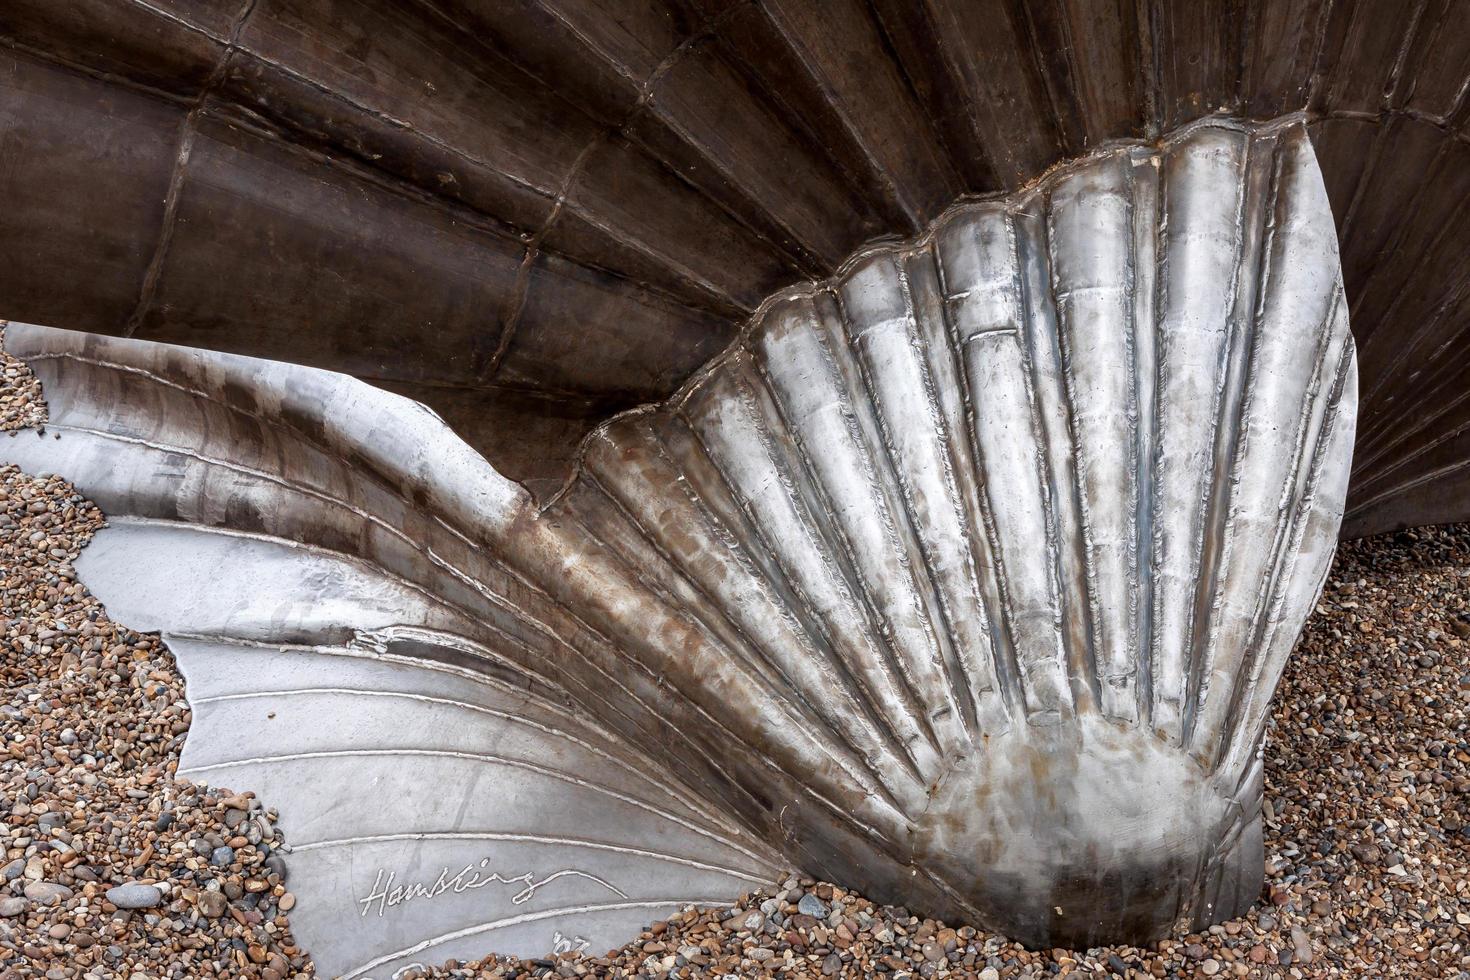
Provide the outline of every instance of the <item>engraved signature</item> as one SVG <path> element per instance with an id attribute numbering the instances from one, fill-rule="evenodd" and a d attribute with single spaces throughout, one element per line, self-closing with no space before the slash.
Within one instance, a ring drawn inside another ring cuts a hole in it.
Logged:
<path id="1" fill-rule="evenodd" d="M 433 883 L 417 882 L 407 885 L 395 884 L 396 872 L 379 868 L 374 883 L 367 897 L 359 900 L 362 907 L 361 916 L 367 916 L 376 902 L 379 917 L 388 909 L 415 899 L 430 899 L 448 893 L 458 894 L 496 884 L 523 886 L 511 898 L 512 904 L 519 905 L 528 901 L 541 889 L 561 878 L 576 877 L 591 881 L 626 899 L 627 895 L 611 884 L 595 875 L 572 869 L 562 869 L 540 878 L 533 872 L 510 876 L 489 869 L 491 859 L 483 858 L 477 864 L 467 865 L 452 875 L 449 867 L 444 868 Z"/>

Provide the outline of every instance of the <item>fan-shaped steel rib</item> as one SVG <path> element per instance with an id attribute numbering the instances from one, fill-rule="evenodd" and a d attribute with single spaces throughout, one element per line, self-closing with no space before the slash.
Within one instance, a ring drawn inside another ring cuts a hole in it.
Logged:
<path id="1" fill-rule="evenodd" d="M 579 473 L 545 512 L 599 531 L 614 525 L 652 545 L 628 554 L 668 591 L 699 589 L 689 612 L 711 634 L 738 623 L 753 656 L 780 665 L 784 694 L 843 713 L 848 744 L 896 746 L 923 792 L 905 791 L 886 752 L 868 754 L 872 782 L 886 781 L 910 829 L 888 843 L 941 885 L 943 908 L 979 916 L 1033 942 L 1081 944 L 1201 922 L 1251 901 L 1259 856 L 1259 745 L 1271 690 L 1325 575 L 1341 518 L 1354 430 L 1356 375 L 1330 210 L 1303 121 L 1295 118 L 1261 128 L 1217 121 L 1187 127 L 1156 149 L 1122 146 L 1065 166 L 1023 193 L 955 208 L 920 240 L 861 252 L 829 282 L 780 294 L 764 306 L 738 342 L 663 406 L 611 421 L 590 439 Z M 793 847 L 824 830 L 794 823 Z"/>

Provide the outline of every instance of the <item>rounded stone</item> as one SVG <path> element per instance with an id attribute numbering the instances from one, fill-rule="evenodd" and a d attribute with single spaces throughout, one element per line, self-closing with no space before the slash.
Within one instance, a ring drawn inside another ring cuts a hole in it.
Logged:
<path id="1" fill-rule="evenodd" d="M 202 914 L 209 918 L 219 918 L 224 914 L 227 908 L 228 902 L 224 895 L 216 891 L 205 890 L 200 893 L 197 902 L 199 908 Z"/>
<path id="2" fill-rule="evenodd" d="M 74 895 L 72 889 L 58 883 L 43 881 L 32 881 L 25 886 L 24 893 L 26 898 L 41 905 L 50 905 L 64 903 Z"/>
<path id="3" fill-rule="evenodd" d="M 162 900 L 163 896 L 161 891 L 157 886 L 136 882 L 131 882 L 109 889 L 105 894 L 107 901 L 120 908 L 127 909 L 140 909 L 156 907 Z"/>

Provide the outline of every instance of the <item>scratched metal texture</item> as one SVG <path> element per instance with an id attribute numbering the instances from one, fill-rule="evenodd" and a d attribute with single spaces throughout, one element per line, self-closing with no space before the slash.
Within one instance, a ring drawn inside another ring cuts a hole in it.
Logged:
<path id="1" fill-rule="evenodd" d="M 1018 190 L 1054 164 L 1120 138 L 1152 138 L 1217 110 L 1262 119 L 1305 110 L 1337 217 L 1347 298 L 1363 368 L 1363 410 L 1345 534 L 1470 517 L 1470 292 L 1464 257 L 1470 250 L 1470 0 L 745 0 L 6 0 L 0 11 L 0 317 L 268 357 L 343 371 L 429 404 L 501 471 L 543 498 L 562 484 L 582 436 L 616 411 L 667 396 L 732 339 L 768 294 L 796 282 L 824 278 L 865 242 L 918 235 L 958 197 Z"/>
<path id="2" fill-rule="evenodd" d="M 162 633 L 181 661 L 195 709 L 184 773 L 260 792 L 280 808 L 299 905 L 292 922 L 324 971 L 357 975 L 489 949 L 544 954 L 559 938 L 607 948 L 680 901 L 727 902 L 788 863 L 922 912 L 985 924 L 1033 944 L 1088 946 L 1200 928 L 1244 909 L 1260 891 L 1261 742 L 1269 697 L 1328 568 L 1342 515 L 1355 426 L 1356 368 L 1330 208 L 1302 118 L 1257 125 L 1210 119 L 1151 144 L 1119 145 L 1070 163 L 1024 191 L 950 209 L 921 237 L 853 255 L 835 277 L 771 296 L 738 339 L 666 402 L 620 415 L 590 435 L 564 488 L 541 505 L 419 405 L 339 374 L 150 342 L 11 325 L 7 344 L 41 376 L 59 439 L 0 439 L 0 458 L 72 478 L 110 517 L 78 569 L 117 620 Z"/>

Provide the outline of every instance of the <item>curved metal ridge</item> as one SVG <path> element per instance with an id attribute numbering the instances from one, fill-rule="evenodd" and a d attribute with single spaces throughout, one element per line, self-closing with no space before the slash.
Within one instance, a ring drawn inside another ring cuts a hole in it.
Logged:
<path id="1" fill-rule="evenodd" d="M 1465 255 L 1470 246 L 1470 41 L 1462 29 L 1470 0 L 1433 0 L 1396 16 L 1369 0 L 1102 0 L 1087 4 L 936 0 L 507 0 L 491 4 L 461 0 L 10 0 L 0 12 L 0 106 L 9 165 L 0 176 L 0 316 L 286 360 L 347 372 L 431 405 L 501 471 L 545 496 L 565 482 L 575 448 L 588 431 L 620 410 L 665 397 L 727 344 L 762 299 L 794 282 L 824 278 L 865 241 L 918 234 L 959 196 L 1014 192 L 1049 168 L 1119 138 L 1150 138 L 1217 111 L 1258 118 L 1304 111 L 1338 218 L 1345 284 L 1364 374 L 1363 429 L 1345 534 L 1470 517 L 1470 401 L 1458 397 L 1470 372 Z"/>
<path id="2" fill-rule="evenodd" d="M 558 492 L 547 496 L 541 508 L 548 511 L 577 480 L 588 446 L 623 419 L 658 410 L 661 404 L 678 404 L 720 370 L 725 362 L 744 351 L 752 334 L 759 332 L 774 307 L 826 293 L 833 293 L 860 267 L 876 257 L 931 248 L 937 236 L 960 216 L 997 204 L 1013 207 L 1033 195 L 1047 196 L 1055 184 L 1081 168 L 1107 161 L 1122 153 L 1162 154 L 1189 140 L 1201 130 L 1220 130 L 1264 137 L 1289 129 L 1310 129 L 1307 114 L 1298 111 L 1269 119 L 1245 119 L 1221 114 L 1205 116 L 1153 140 L 1113 138 L 1080 157 L 1058 161 L 1012 191 L 963 195 L 946 207 L 923 233 L 907 240 L 889 236 L 870 241 L 837 264 L 831 275 L 819 281 L 808 280 L 774 291 L 757 305 L 726 348 L 692 373 L 664 402 L 640 405 L 605 420 L 583 439 L 572 458 L 572 470 Z"/>
<path id="3" fill-rule="evenodd" d="M 1270 693 L 1326 573 L 1341 519 L 1354 431 L 1356 369 L 1330 209 L 1302 118 L 1263 124 L 1208 119 L 1159 142 L 1102 148 L 1012 195 L 955 206 L 920 238 L 863 250 L 832 279 L 771 297 L 732 346 L 665 403 L 615 418 L 589 437 L 573 479 L 543 508 L 420 405 L 332 372 L 172 346 L 12 325 L 6 342 L 43 380 L 56 440 L 0 439 L 0 458 L 66 476 L 103 508 L 112 524 L 84 553 L 78 572 L 120 622 L 162 632 L 184 668 L 195 713 L 182 769 L 268 795 L 293 841 L 294 924 L 324 971 L 388 972 L 417 958 L 471 957 L 491 933 L 498 949 L 535 955 L 565 943 L 617 944 L 662 908 L 734 898 L 787 863 L 925 912 L 982 923 L 1034 944 L 1088 946 L 1200 927 L 1240 911 L 1260 888 L 1260 746 Z"/>

